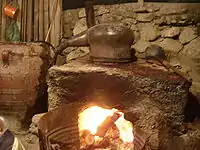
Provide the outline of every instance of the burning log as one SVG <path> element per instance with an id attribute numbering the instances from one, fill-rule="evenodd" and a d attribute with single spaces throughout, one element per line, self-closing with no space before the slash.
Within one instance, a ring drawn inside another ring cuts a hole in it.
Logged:
<path id="1" fill-rule="evenodd" d="M 90 132 L 91 131 L 85 130 L 81 133 L 83 134 L 81 136 L 84 140 L 85 144 L 89 146 L 90 145 L 94 144 L 95 140 L 94 134 L 93 136 Z"/>
<path id="2" fill-rule="evenodd" d="M 95 141 L 95 139 L 93 135 L 89 135 L 85 137 L 85 143 L 88 145 L 93 145 Z"/>
<path id="3" fill-rule="evenodd" d="M 117 121 L 121 115 L 118 113 L 116 112 L 112 115 L 114 116 L 108 116 L 105 120 L 97 129 L 97 131 L 95 135 L 100 137 L 104 137 L 107 132 L 109 128 L 113 127 L 113 126 L 116 120 Z"/>

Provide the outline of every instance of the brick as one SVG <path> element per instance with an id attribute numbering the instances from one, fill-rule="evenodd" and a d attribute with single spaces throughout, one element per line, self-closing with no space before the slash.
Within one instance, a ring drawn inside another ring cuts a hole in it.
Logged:
<path id="1" fill-rule="evenodd" d="M 26 87 L 24 77 L 16 77 L 12 79 L 13 78 L 8 78 L 2 77 L 4 78 L 0 79 L 0 88 L 15 88 L 13 89 L 21 88 L 25 88 Z"/>
<path id="2" fill-rule="evenodd" d="M 24 89 L 7 89 L 3 88 L 2 90 L 1 88 L 0 94 L 9 94 L 16 95 L 14 94 L 18 95 L 23 93 L 24 91 Z"/>
<path id="3" fill-rule="evenodd" d="M 0 96 L 0 101 L 5 101 L 3 102 L 8 101 L 13 101 L 13 96 L 12 95 L 2 94 Z"/>

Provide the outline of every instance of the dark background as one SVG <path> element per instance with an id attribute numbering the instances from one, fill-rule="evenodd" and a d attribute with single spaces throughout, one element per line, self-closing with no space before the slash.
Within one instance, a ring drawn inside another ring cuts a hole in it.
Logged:
<path id="1" fill-rule="evenodd" d="M 84 0 L 63 0 L 63 10 L 72 9 L 84 7 Z M 104 5 L 102 4 L 107 5 L 111 4 L 124 3 L 130 3 L 137 2 L 137 0 L 94 0 L 94 4 L 99 5 Z M 200 0 L 143 0 L 146 2 L 162 2 L 177 3 L 200 3 Z"/>

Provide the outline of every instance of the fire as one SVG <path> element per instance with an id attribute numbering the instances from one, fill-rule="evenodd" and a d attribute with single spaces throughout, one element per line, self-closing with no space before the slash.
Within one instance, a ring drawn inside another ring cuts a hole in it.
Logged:
<path id="1" fill-rule="evenodd" d="M 97 138 L 99 137 L 96 135 L 98 131 L 98 127 L 100 127 L 107 117 L 111 117 L 115 114 L 117 114 L 119 116 L 114 123 L 118 129 L 120 133 L 120 139 L 124 142 L 133 142 L 134 138 L 133 133 L 133 126 L 131 122 L 124 119 L 124 114 L 116 109 L 105 109 L 98 106 L 93 106 L 91 107 L 86 109 L 82 112 L 79 115 L 79 130 L 82 131 L 87 130 L 93 135 Z"/>

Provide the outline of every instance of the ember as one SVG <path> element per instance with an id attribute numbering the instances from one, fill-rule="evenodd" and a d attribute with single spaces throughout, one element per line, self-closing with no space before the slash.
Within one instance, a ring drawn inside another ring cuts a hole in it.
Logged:
<path id="1" fill-rule="evenodd" d="M 93 106 L 91 107 L 86 109 L 79 114 L 79 120 L 78 124 L 79 124 L 80 137 L 81 145 L 81 149 L 97 149 L 101 148 L 106 149 L 117 149 L 126 150 L 133 149 L 133 142 L 134 138 L 133 133 L 133 126 L 131 122 L 124 119 L 124 114 L 116 109 L 105 109 L 97 106 Z"/>

